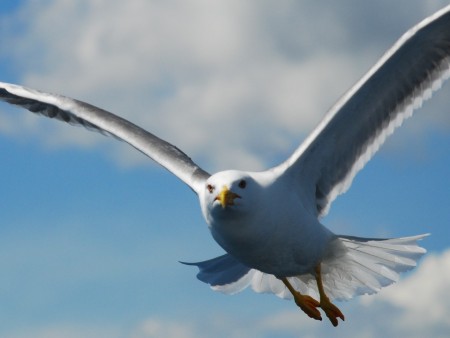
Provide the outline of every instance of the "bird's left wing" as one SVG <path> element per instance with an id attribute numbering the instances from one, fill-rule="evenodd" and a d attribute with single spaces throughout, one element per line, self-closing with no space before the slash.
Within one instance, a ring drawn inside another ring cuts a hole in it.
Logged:
<path id="1" fill-rule="evenodd" d="M 318 215 L 326 214 L 330 204 L 337 196 L 347 190 L 356 174 L 370 159 L 390 134 L 417 108 L 439 88 L 443 80 L 449 76 L 450 56 L 450 6 L 447 6 L 409 30 L 396 42 L 364 77 L 341 98 L 307 139 L 285 162 L 271 170 L 279 175 L 291 175 L 311 197 L 311 208 L 315 208 Z"/>
<path id="2" fill-rule="evenodd" d="M 66 122 L 73 125 L 79 125 L 89 129 L 113 136 L 128 143 L 167 169 L 174 174 L 198 193 L 206 180 L 210 175 L 193 162 L 186 154 L 173 145 L 157 137 L 149 132 L 118 116 L 89 104 L 73 99 L 59 95 L 47 93 L 15 85 L 0 82 L 0 100 L 23 107 L 34 113 Z"/>

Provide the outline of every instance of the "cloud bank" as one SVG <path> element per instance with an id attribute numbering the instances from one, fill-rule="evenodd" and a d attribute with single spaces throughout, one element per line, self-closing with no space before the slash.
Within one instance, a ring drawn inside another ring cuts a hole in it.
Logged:
<path id="1" fill-rule="evenodd" d="M 276 164 L 287 156 L 311 130 L 329 108 L 376 60 L 407 28 L 438 8 L 438 4 L 418 2 L 399 18 L 373 16 L 370 11 L 398 11 L 400 4 L 361 4 L 350 0 L 324 6 L 312 1 L 299 3 L 294 1 L 269 2 L 265 1 L 193 1 L 188 4 L 182 0 L 164 1 L 135 0 L 126 2 L 115 0 L 61 1 L 27 2 L 12 16 L 4 17 L 1 38 L 10 48 L 0 52 L 3 57 L 10 60 L 22 84 L 53 92 L 57 92 L 93 103 L 129 119 L 182 148 L 196 160 L 215 169 L 231 168 L 235 162 L 242 169 L 257 169 Z M 99 136 L 24 114 L 14 113 L 0 119 L 0 130 L 24 138 L 36 138 L 46 146 L 108 147 L 110 154 L 124 164 L 132 165 L 145 159 L 128 148 Z M 351 11 L 363 13 L 352 16 Z"/>

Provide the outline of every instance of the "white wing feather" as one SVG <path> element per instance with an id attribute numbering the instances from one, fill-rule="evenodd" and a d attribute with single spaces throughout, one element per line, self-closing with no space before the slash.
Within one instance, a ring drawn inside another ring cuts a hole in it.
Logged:
<path id="1" fill-rule="evenodd" d="M 355 175 L 365 165 L 384 142 L 387 137 L 427 99 L 431 97 L 432 92 L 440 88 L 443 81 L 450 76 L 450 5 L 408 30 L 385 54 L 364 77 L 349 90 L 332 108 L 314 131 L 286 161 L 271 170 L 279 175 L 291 175 L 301 189 L 309 193 L 311 206 L 321 216 L 326 214 L 332 201 L 348 189 Z"/>
<path id="2" fill-rule="evenodd" d="M 0 99 L 9 103 L 20 106 L 34 113 L 63 121 L 70 124 L 77 125 L 106 134 L 111 135 L 128 143 L 170 171 L 187 184 L 197 193 L 203 188 L 203 183 L 210 176 L 197 165 L 184 153 L 176 147 L 126 120 L 111 113 L 86 103 L 59 95 L 47 93 L 15 85 L 0 82 Z"/>

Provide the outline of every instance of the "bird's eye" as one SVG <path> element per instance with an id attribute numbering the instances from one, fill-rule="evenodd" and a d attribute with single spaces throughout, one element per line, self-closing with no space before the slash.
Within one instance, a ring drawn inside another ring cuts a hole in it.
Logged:
<path id="1" fill-rule="evenodd" d="M 213 193 L 214 189 L 214 186 L 210 184 L 208 184 L 207 187 L 207 189 L 209 193 Z"/>
<path id="2" fill-rule="evenodd" d="M 241 180 L 238 185 L 239 187 L 239 188 L 243 189 L 245 188 L 247 184 L 245 180 Z"/>

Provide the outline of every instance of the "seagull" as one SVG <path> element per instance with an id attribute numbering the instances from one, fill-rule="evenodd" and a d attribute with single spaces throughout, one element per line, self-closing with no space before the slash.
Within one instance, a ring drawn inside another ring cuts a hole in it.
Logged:
<path id="1" fill-rule="evenodd" d="M 365 294 L 372 294 L 397 281 L 400 273 L 412 269 L 426 251 L 417 243 L 428 234 L 398 238 L 366 238 L 335 234 L 320 222 L 335 198 L 349 188 L 353 179 L 395 129 L 430 97 L 450 75 L 450 6 L 447 6 L 408 30 L 352 88 L 341 97 L 307 138 L 284 162 L 265 171 L 251 172 L 240 170 L 226 170 L 211 175 L 178 148 L 127 120 L 85 102 L 8 83 L 0 83 L 0 100 L 22 107 L 34 113 L 109 135 L 126 142 L 164 167 L 189 186 L 198 197 L 203 216 L 214 239 L 226 252 L 223 256 L 196 263 L 184 263 L 199 268 L 197 278 L 215 290 L 228 294 L 234 294 L 248 287 L 257 292 L 272 293 L 282 298 L 293 299 L 298 307 L 313 319 L 322 320 L 322 311 L 334 326 L 346 318 L 334 302 Z"/>

